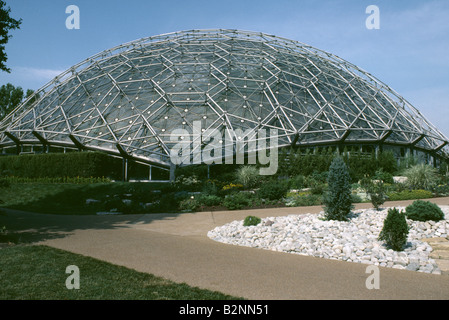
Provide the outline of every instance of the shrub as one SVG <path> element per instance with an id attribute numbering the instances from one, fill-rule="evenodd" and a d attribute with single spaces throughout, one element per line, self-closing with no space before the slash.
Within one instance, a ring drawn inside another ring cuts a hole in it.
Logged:
<path id="1" fill-rule="evenodd" d="M 442 184 L 434 186 L 433 191 L 437 196 L 445 196 L 449 195 L 449 185 L 447 184 Z"/>
<path id="2" fill-rule="evenodd" d="M 289 190 L 287 181 L 282 181 L 275 180 L 264 183 L 261 186 L 257 193 L 259 198 L 263 199 L 272 200 L 278 200 L 283 198 Z"/>
<path id="3" fill-rule="evenodd" d="M 287 206 L 294 206 L 292 207 L 301 206 L 308 206 L 321 205 L 322 203 L 322 197 L 318 195 L 314 194 L 307 194 L 303 195 L 294 195 L 287 198 L 286 203 Z"/>
<path id="4" fill-rule="evenodd" d="M 180 201 L 184 200 L 185 199 L 180 200 L 180 198 L 175 196 L 175 193 L 171 192 L 169 193 L 163 193 L 161 196 L 157 205 L 153 207 L 151 211 L 158 212 L 170 212 L 178 210 L 178 206 Z"/>
<path id="5" fill-rule="evenodd" d="M 389 200 L 393 201 L 406 200 L 423 199 L 430 198 L 434 197 L 431 191 L 423 190 L 402 190 L 404 191 L 396 192 L 391 192 L 387 194 Z"/>
<path id="6" fill-rule="evenodd" d="M 198 200 L 200 204 L 202 204 L 206 206 L 216 206 L 221 204 L 222 200 L 219 196 L 213 195 L 202 195 Z"/>
<path id="7" fill-rule="evenodd" d="M 10 183 L 8 179 L 6 178 L 0 178 L 0 189 L 3 188 L 8 188 L 10 187 Z"/>
<path id="8" fill-rule="evenodd" d="M 293 189 L 299 189 L 304 188 L 305 184 L 305 177 L 302 175 L 297 175 L 289 179 L 289 187 Z"/>
<path id="9" fill-rule="evenodd" d="M 407 183 L 411 188 L 418 189 L 430 190 L 434 186 L 437 184 L 438 178 L 438 171 L 433 167 L 429 165 L 423 164 L 415 165 L 404 171 L 404 174 L 407 178 Z"/>
<path id="10" fill-rule="evenodd" d="M 387 197 L 385 192 L 384 185 L 383 181 L 381 180 L 374 181 L 368 178 L 364 178 L 361 183 L 366 193 L 369 195 L 371 202 L 376 210 L 378 210 L 380 206 L 384 203 Z"/>
<path id="11" fill-rule="evenodd" d="M 386 172 L 382 169 L 378 169 L 380 170 L 377 170 L 374 176 L 374 179 L 377 180 L 381 180 L 383 183 L 392 184 L 394 183 L 393 175 L 391 173 L 387 172 Z"/>
<path id="12" fill-rule="evenodd" d="M 253 226 L 257 225 L 261 222 L 261 218 L 254 216 L 248 216 L 244 219 L 243 226 Z"/>
<path id="13" fill-rule="evenodd" d="M 196 199 L 192 198 L 186 198 L 188 199 L 181 200 L 179 203 L 179 209 L 182 211 L 195 211 L 199 207 L 199 203 Z"/>
<path id="14" fill-rule="evenodd" d="M 328 193 L 324 196 L 325 212 L 325 216 L 327 220 L 338 220 L 343 221 L 347 220 L 347 217 L 353 207 L 351 193 L 351 180 L 346 165 L 341 157 L 336 157 L 332 162 L 329 170 L 328 181 Z"/>
<path id="15" fill-rule="evenodd" d="M 325 192 L 326 186 L 326 184 L 315 181 L 317 182 L 312 183 L 310 190 L 311 193 L 315 195 L 321 195 Z"/>
<path id="16" fill-rule="evenodd" d="M 196 175 L 186 176 L 182 175 L 178 177 L 177 177 L 175 181 L 175 186 L 178 190 L 195 191 L 199 190 L 201 186 L 201 182 Z"/>
<path id="17" fill-rule="evenodd" d="M 67 153 L 55 153 L 27 155 L 9 156 L 0 157 L 0 172 L 7 172 L 12 176 L 28 178 L 41 178 L 80 177 L 84 178 L 95 177 L 101 177 L 105 176 L 113 178 L 117 178 L 121 177 L 121 161 L 111 157 L 104 153 L 98 152 L 71 152 Z"/>
<path id="18" fill-rule="evenodd" d="M 218 195 L 219 191 L 218 182 L 210 180 L 209 180 L 204 183 L 204 184 L 201 191 L 203 195 Z"/>
<path id="19" fill-rule="evenodd" d="M 260 179 L 259 170 L 255 166 L 247 165 L 239 168 L 236 173 L 236 180 L 246 189 L 252 188 L 256 186 Z"/>
<path id="20" fill-rule="evenodd" d="M 399 212 L 399 210 L 395 208 L 390 208 L 388 212 L 387 216 L 384 221 L 383 227 L 379 235 L 379 240 L 386 242 L 387 246 L 396 251 L 401 251 L 405 245 L 407 241 L 408 231 L 409 233 L 409 228 L 403 211 Z"/>
<path id="21" fill-rule="evenodd" d="M 386 199 L 386 195 L 382 192 L 374 192 L 376 193 L 372 193 L 368 194 L 370 195 L 371 202 L 375 209 L 378 210 L 381 205 L 384 204 L 384 203 Z"/>
<path id="22" fill-rule="evenodd" d="M 406 207 L 406 215 L 409 219 L 417 221 L 426 221 L 430 220 L 437 221 L 444 219 L 444 214 L 439 206 L 435 204 L 428 201 L 416 200 L 410 205 Z"/>
<path id="23" fill-rule="evenodd" d="M 249 195 L 245 193 L 234 193 L 225 197 L 222 203 L 228 210 L 238 210 L 250 205 L 251 203 L 251 197 L 247 196 Z"/>
<path id="24" fill-rule="evenodd" d="M 354 193 L 351 194 L 352 203 L 362 203 L 363 201 L 363 199 L 358 195 Z"/>

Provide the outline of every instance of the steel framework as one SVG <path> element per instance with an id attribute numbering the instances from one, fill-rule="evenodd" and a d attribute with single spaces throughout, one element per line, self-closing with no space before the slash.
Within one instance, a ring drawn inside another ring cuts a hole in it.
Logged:
<path id="1" fill-rule="evenodd" d="M 239 130 L 271 128 L 278 130 L 278 147 L 293 146 L 339 145 L 357 144 L 394 145 L 409 147 L 446 158 L 448 139 L 415 108 L 391 88 L 360 68 L 334 55 L 299 42 L 261 33 L 222 29 L 184 31 L 150 37 L 123 44 L 95 55 L 72 67 L 38 90 L 5 118 L 0 124 L 0 147 L 31 145 L 58 146 L 102 151 L 125 158 L 163 167 L 170 167 L 170 151 L 174 144 L 169 135 L 177 128 L 192 130 L 194 121 L 200 122 L 203 133 L 213 128 L 225 132 Z M 192 146 L 201 147 L 201 143 L 192 142 Z M 202 142 L 209 137 L 199 136 Z"/>

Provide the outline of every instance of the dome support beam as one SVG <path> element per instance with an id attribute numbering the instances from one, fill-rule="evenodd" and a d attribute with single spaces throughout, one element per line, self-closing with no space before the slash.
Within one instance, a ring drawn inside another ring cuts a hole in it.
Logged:
<path id="1" fill-rule="evenodd" d="M 69 134 L 69 138 L 73 143 L 79 151 L 84 150 L 86 147 L 75 137 L 71 134 Z"/>
<path id="2" fill-rule="evenodd" d="M 4 134 L 16 144 L 16 153 L 18 154 L 20 153 L 21 145 L 21 141 L 16 137 L 14 135 L 7 131 L 5 131 Z"/>

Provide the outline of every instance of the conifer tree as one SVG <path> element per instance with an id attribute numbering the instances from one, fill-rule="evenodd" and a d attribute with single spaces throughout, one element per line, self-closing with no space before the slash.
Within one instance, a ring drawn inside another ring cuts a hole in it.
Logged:
<path id="1" fill-rule="evenodd" d="M 341 157 L 338 156 L 333 159 L 329 169 L 328 180 L 328 191 L 324 198 L 325 210 L 325 216 L 327 220 L 335 220 L 346 221 L 350 212 L 353 207 L 351 193 L 351 179 L 346 165 Z"/>

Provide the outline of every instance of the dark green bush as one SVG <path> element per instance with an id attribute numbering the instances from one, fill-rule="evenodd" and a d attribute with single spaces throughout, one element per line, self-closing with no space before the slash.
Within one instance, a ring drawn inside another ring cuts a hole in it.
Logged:
<path id="1" fill-rule="evenodd" d="M 254 216 L 248 216 L 244 219 L 243 226 L 253 226 L 257 225 L 261 222 L 261 218 Z"/>
<path id="2" fill-rule="evenodd" d="M 387 216 L 384 222 L 383 228 L 380 234 L 378 239 L 386 242 L 387 246 L 396 251 L 401 251 L 404 247 L 407 241 L 408 231 L 409 233 L 409 228 L 403 211 L 399 212 L 399 210 L 395 208 L 390 208 L 388 212 Z"/>
<path id="3" fill-rule="evenodd" d="M 297 175 L 289 179 L 289 187 L 293 189 L 300 189 L 305 187 L 305 177 L 302 175 Z"/>
<path id="4" fill-rule="evenodd" d="M 192 198 L 186 198 L 188 199 L 181 200 L 179 203 L 179 209 L 182 211 L 196 211 L 200 205 L 199 206 L 199 202 L 196 199 Z"/>
<path id="5" fill-rule="evenodd" d="M 96 177 L 110 177 L 115 179 L 120 176 L 121 164 L 121 160 L 113 158 L 101 152 L 71 152 L 67 153 L 55 153 L 27 155 L 9 156 L 0 157 L 0 172 L 8 172 L 8 175 L 17 177 L 38 178 L 81 177 L 85 178 Z"/>
<path id="6" fill-rule="evenodd" d="M 374 176 L 374 180 L 380 180 L 384 182 L 382 183 L 393 184 L 394 182 L 393 176 L 391 173 L 387 172 L 386 172 L 382 169 L 378 170 L 377 170 Z"/>
<path id="7" fill-rule="evenodd" d="M 7 179 L 3 178 L 0 178 L 0 188 L 6 188 L 10 187 L 10 183 Z"/>
<path id="8" fill-rule="evenodd" d="M 285 196 L 289 189 L 288 185 L 288 181 L 274 180 L 270 181 L 269 181 L 262 184 L 257 193 L 258 197 L 262 199 L 273 200 L 279 200 L 283 198 Z"/>
<path id="9" fill-rule="evenodd" d="M 179 206 L 179 202 L 183 200 L 183 198 L 179 198 L 181 197 L 174 195 L 176 194 L 172 192 L 170 193 L 166 193 L 162 194 L 157 205 L 155 206 L 154 207 L 152 211 L 155 212 L 170 212 L 177 211 Z"/>
<path id="10" fill-rule="evenodd" d="M 201 192 L 204 195 L 212 195 L 216 196 L 218 195 L 220 190 L 222 187 L 223 186 L 219 187 L 218 184 L 219 183 L 217 180 L 217 182 L 209 180 L 205 182 L 204 181 Z"/>
<path id="11" fill-rule="evenodd" d="M 221 204 L 222 200 L 222 198 L 218 196 L 212 195 L 201 195 L 198 200 L 199 203 L 206 206 L 217 206 Z"/>
<path id="12" fill-rule="evenodd" d="M 416 200 L 410 205 L 406 207 L 406 215 L 409 219 L 417 221 L 426 221 L 430 220 L 437 221 L 444 219 L 444 214 L 439 206 L 435 204 L 428 201 Z"/>
<path id="13" fill-rule="evenodd" d="M 238 210 L 251 205 L 252 201 L 251 202 L 251 198 L 248 193 L 238 192 L 237 193 L 233 193 L 225 197 L 222 203 L 227 209 L 232 210 Z"/>
<path id="14" fill-rule="evenodd" d="M 328 184 L 328 191 L 324 197 L 325 211 L 325 216 L 327 220 L 338 220 L 343 221 L 347 220 L 347 217 L 353 207 L 352 202 L 351 181 L 348 170 L 346 165 L 341 157 L 335 157 L 329 169 Z"/>

